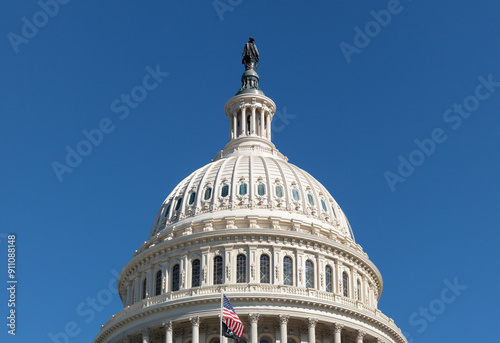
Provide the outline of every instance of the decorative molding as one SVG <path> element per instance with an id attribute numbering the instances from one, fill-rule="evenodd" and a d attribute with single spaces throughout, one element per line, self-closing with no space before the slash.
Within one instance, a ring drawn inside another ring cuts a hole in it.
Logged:
<path id="1" fill-rule="evenodd" d="M 287 324 L 290 317 L 290 315 L 286 315 L 280 314 L 279 317 L 279 321 L 281 325 L 285 324 L 285 325 Z"/>
<path id="2" fill-rule="evenodd" d="M 192 326 L 200 326 L 200 317 L 198 316 L 194 317 L 190 317 L 189 319 L 192 324 Z"/>
<path id="3" fill-rule="evenodd" d="M 357 339 L 360 340 L 361 338 L 361 341 L 366 334 L 366 332 L 361 330 L 358 330 L 357 333 Z"/>
<path id="4" fill-rule="evenodd" d="M 173 322 L 171 321 L 166 322 L 162 323 L 162 325 L 165 329 L 165 331 L 172 331 L 173 329 Z"/>
<path id="5" fill-rule="evenodd" d="M 309 317 L 307 318 L 308 328 L 315 328 L 318 322 L 318 318 L 313 318 Z"/>
<path id="6" fill-rule="evenodd" d="M 250 321 L 252 324 L 256 323 L 254 324 L 258 323 L 259 318 L 260 314 L 258 313 L 253 313 L 249 314 Z"/>

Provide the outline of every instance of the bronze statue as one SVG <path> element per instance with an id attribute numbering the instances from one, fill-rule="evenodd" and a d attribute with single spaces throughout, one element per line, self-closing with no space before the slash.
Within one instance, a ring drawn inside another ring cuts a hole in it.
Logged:
<path id="1" fill-rule="evenodd" d="M 258 65 L 259 57 L 259 53 L 256 46 L 253 42 L 255 41 L 255 39 L 251 37 L 249 37 L 249 42 L 246 43 L 244 49 L 242 56 L 243 54 L 242 64 L 245 64 L 245 70 L 254 69 L 256 69 Z"/>

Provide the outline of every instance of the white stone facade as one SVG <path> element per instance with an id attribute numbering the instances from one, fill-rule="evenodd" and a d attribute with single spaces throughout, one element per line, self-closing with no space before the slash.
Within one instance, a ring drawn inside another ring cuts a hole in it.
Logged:
<path id="1" fill-rule="evenodd" d="M 406 342 L 399 328 L 376 307 L 383 287 L 381 274 L 355 240 L 346 216 L 329 192 L 309 174 L 288 162 L 271 142 L 271 121 L 276 108 L 272 100 L 261 94 L 240 94 L 229 100 L 225 107 L 230 127 L 229 142 L 211 163 L 192 173 L 171 192 L 157 213 L 148 241 L 144 242 L 120 273 L 118 288 L 124 309 L 109 319 L 93 343 L 150 342 L 182 343 L 219 342 L 220 293 L 225 292 L 245 326 L 245 341 L 255 343 L 291 343 Z"/>

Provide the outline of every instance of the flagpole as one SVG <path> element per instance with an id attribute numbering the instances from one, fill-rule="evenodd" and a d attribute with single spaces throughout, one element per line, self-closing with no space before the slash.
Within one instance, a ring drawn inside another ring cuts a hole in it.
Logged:
<path id="1" fill-rule="evenodd" d="M 220 312 L 220 343 L 222 343 L 223 338 L 222 331 L 222 327 L 223 309 L 223 292 L 221 288 L 221 295 Z"/>

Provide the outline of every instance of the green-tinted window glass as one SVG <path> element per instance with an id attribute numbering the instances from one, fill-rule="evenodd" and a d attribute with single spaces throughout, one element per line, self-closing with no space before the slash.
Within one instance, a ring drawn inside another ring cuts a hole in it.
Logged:
<path id="1" fill-rule="evenodd" d="M 243 196 L 247 194 L 247 185 L 248 184 L 244 183 L 240 185 L 239 190 L 239 194 Z"/>
<path id="2" fill-rule="evenodd" d="M 278 198 L 282 198 L 283 196 L 283 190 L 282 186 L 277 185 L 275 189 L 276 195 Z"/>
<path id="3" fill-rule="evenodd" d="M 299 201 L 300 199 L 299 194 L 297 189 L 293 189 L 292 192 L 293 199 L 296 201 Z"/>
<path id="4" fill-rule="evenodd" d="M 207 200 L 211 198 L 212 188 L 210 188 L 210 187 L 206 189 L 205 192 L 204 196 L 204 200 Z"/>
<path id="5" fill-rule="evenodd" d="M 327 211 L 326 205 L 323 199 L 321 199 L 321 203 L 322 207 L 325 212 Z"/>
<path id="6" fill-rule="evenodd" d="M 263 196 L 265 193 L 265 185 L 263 184 L 259 184 L 258 187 L 258 194 L 259 196 Z"/>
<path id="7" fill-rule="evenodd" d="M 311 206 L 314 206 L 314 200 L 311 194 L 308 194 L 307 197 L 308 197 L 308 201 Z"/>
<path id="8" fill-rule="evenodd" d="M 221 192 L 221 196 L 224 197 L 228 196 L 229 191 L 229 187 L 228 185 L 224 185 L 222 188 Z"/>

